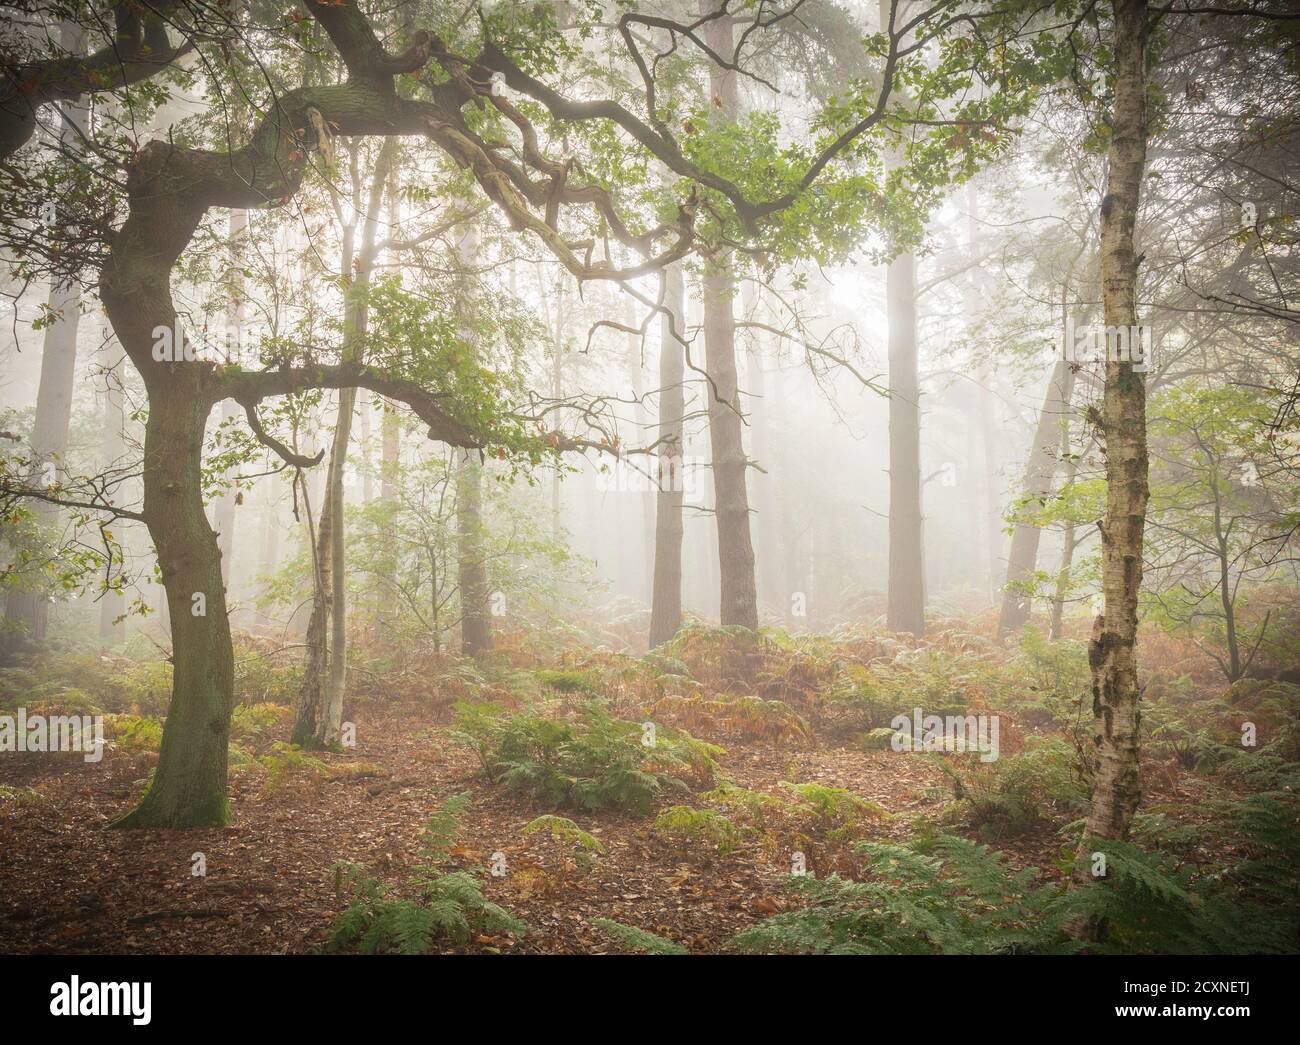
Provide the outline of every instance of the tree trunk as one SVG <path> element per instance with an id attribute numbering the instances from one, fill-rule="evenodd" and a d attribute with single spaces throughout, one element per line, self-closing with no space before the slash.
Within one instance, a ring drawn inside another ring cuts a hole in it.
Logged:
<path id="1" fill-rule="evenodd" d="M 56 285 L 50 288 L 48 308 L 57 318 L 45 330 L 35 418 L 31 441 L 33 467 L 29 476 L 32 485 L 47 486 L 67 475 L 66 456 L 72 401 L 76 377 L 77 336 L 80 314 L 80 292 L 78 288 Z M 45 640 L 49 608 L 49 596 L 39 575 L 23 589 L 11 590 L 7 601 L 4 640 L 6 657 L 25 647 L 39 647 Z M 41 501 L 34 501 L 31 508 L 40 540 L 54 539 L 53 532 L 60 514 L 57 506 Z"/>
<path id="2" fill-rule="evenodd" d="M 461 625 L 462 653 L 467 656 L 476 656 L 491 649 L 490 589 L 487 572 L 482 507 L 483 466 L 477 451 L 465 451 L 457 472 L 457 524 L 458 580 L 461 609 Z M 459 261 L 462 271 L 461 284 L 456 305 L 461 317 L 460 334 L 467 344 L 473 344 L 475 333 L 470 321 L 474 307 L 469 288 L 469 272 L 478 262 L 480 242 L 477 228 L 468 226 L 458 244 Z"/>
<path id="3" fill-rule="evenodd" d="M 708 391 L 708 410 L 720 577 L 720 624 L 756 629 L 758 624 L 754 553 L 751 538 L 747 484 L 748 463 L 743 443 L 742 405 L 738 394 L 734 308 L 735 279 L 730 255 L 720 253 L 705 263 L 703 294 L 706 369 L 711 381 Z M 712 67 L 710 73 L 710 93 L 720 100 L 720 116 L 735 120 L 740 110 L 735 72 Z M 726 15 L 708 24 L 709 45 L 720 55 L 730 55 L 735 44 L 732 19 Z"/>
<path id="4" fill-rule="evenodd" d="M 646 404 L 643 369 L 643 335 L 629 331 L 627 338 L 629 376 L 634 400 L 634 421 L 633 446 L 644 445 L 652 426 Z M 648 605 L 653 600 L 653 586 L 655 527 L 655 502 L 654 489 L 647 483 L 645 490 L 637 494 L 641 517 L 642 529 L 640 575 L 640 593 Z M 636 326 L 635 311 L 629 298 L 626 320 L 628 327 Z M 634 570 L 637 564 L 633 559 Z"/>
<path id="5" fill-rule="evenodd" d="M 337 746 L 342 724 L 342 708 L 346 682 L 347 635 L 345 545 L 345 494 L 344 479 L 357 392 L 353 386 L 338 391 L 338 414 L 332 442 L 315 555 L 317 563 L 312 619 L 309 624 L 307 665 L 293 737 L 295 742 L 317 750 Z M 381 148 L 362 218 L 362 241 L 353 263 L 355 222 L 343 231 L 342 270 L 347 282 L 341 356 L 344 362 L 359 361 L 364 351 L 369 312 L 368 293 L 376 256 L 380 209 L 390 167 L 394 160 L 396 140 L 388 137 Z M 354 200 L 360 191 L 360 179 L 354 175 Z"/>
<path id="6" fill-rule="evenodd" d="M 101 421 L 101 467 L 107 470 L 122 467 L 125 450 L 126 417 L 121 387 L 125 358 L 109 331 L 105 329 L 105 393 L 103 415 Z M 105 591 L 100 597 L 99 618 L 99 641 L 105 646 L 121 644 L 125 637 L 125 621 L 120 619 L 125 611 L 125 602 L 119 594 Z M 115 528 L 120 546 L 125 550 L 127 543 L 123 532 L 130 524 L 121 519 Z"/>
<path id="7" fill-rule="evenodd" d="M 1070 581 L 1074 552 L 1079 542 L 1076 536 L 1076 527 L 1073 521 L 1068 521 L 1063 529 L 1061 554 L 1051 606 L 1048 637 L 1053 641 L 1059 640 L 1062 636 L 1064 604 Z M 1062 489 L 1068 490 L 1074 483 L 1077 473 L 1078 464 L 1074 455 L 1069 455 L 1066 461 L 1066 473 Z M 1070 449 L 1067 427 L 1062 442 L 1063 446 L 1068 454 Z"/>
<path id="8" fill-rule="evenodd" d="M 66 475 L 66 452 L 76 374 L 77 337 L 79 325 L 81 296 L 79 285 L 51 283 L 47 307 L 54 320 L 44 331 L 41 368 L 31 445 L 33 459 L 32 482 L 45 485 Z M 38 576 L 34 588 L 11 590 L 6 603 L 6 619 L 0 639 L 0 661 L 6 660 L 26 645 L 38 647 L 44 643 L 49 611 L 49 597 Z M 75 147 L 87 126 L 87 110 L 81 98 L 57 106 L 60 114 L 59 141 Z M 60 515 L 57 506 L 36 500 L 31 507 L 42 540 L 54 527 Z M 86 41 L 83 29 L 67 21 L 60 29 L 60 45 L 69 53 L 80 54 Z M 66 210 L 56 209 L 55 220 L 64 224 L 71 220 Z"/>
<path id="9" fill-rule="evenodd" d="M 918 637 L 923 636 L 925 595 L 920 466 L 919 385 L 916 335 L 915 258 L 910 252 L 893 259 L 887 267 L 888 349 L 889 371 L 889 552 L 887 626 L 891 631 L 908 632 Z"/>
<path id="10" fill-rule="evenodd" d="M 180 364 L 150 383 L 144 454 L 144 512 L 153 539 L 166 595 L 172 645 L 173 689 L 159 756 L 151 784 L 139 806 L 114 824 L 122 828 L 183 828 L 221 826 L 230 820 L 226 791 L 229 724 L 232 702 L 234 666 L 217 539 L 205 512 L 202 494 L 202 453 L 206 420 L 212 404 L 195 382 L 202 379 L 197 368 Z"/>
<path id="11" fill-rule="evenodd" d="M 1062 358 L 1055 364 L 1039 416 L 1026 470 L 1023 488 L 1024 494 L 1044 503 L 1052 494 L 1057 464 L 1055 448 L 1061 444 L 1061 425 L 1068 422 L 1075 375 L 1068 361 Z M 1017 522 L 1014 527 L 999 622 L 999 635 L 1004 636 L 1023 627 L 1028 622 L 1032 603 L 1023 587 L 1031 582 L 1037 566 L 1037 557 L 1042 529 L 1033 523 Z"/>
<path id="12" fill-rule="evenodd" d="M 469 450 L 463 453 L 457 472 L 457 533 L 458 581 L 461 605 L 461 639 L 462 653 L 467 656 L 475 656 L 491 649 L 490 593 L 488 584 L 482 528 L 482 466 L 475 451 Z"/>
<path id="13" fill-rule="evenodd" d="M 766 380 L 763 332 L 752 328 L 746 341 L 747 381 L 749 388 L 747 399 L 751 446 L 750 459 L 769 472 L 753 468 L 748 470 L 748 486 L 751 502 L 754 506 L 755 572 L 756 590 L 761 604 L 771 607 L 780 598 L 780 584 L 776 569 L 777 565 L 773 492 L 772 462 L 769 458 L 769 408 L 766 399 Z M 757 292 L 748 283 L 741 293 L 746 317 L 752 321 L 757 320 Z"/>
<path id="14" fill-rule="evenodd" d="M 1128 362 L 1107 360 L 1100 428 L 1106 457 L 1107 503 L 1101 530 L 1104 613 L 1095 619 L 1089 655 L 1095 721 L 1091 804 L 1076 869 L 1077 879 L 1091 881 L 1091 852 L 1098 840 L 1126 839 L 1140 797 L 1139 764 L 1140 693 L 1137 676 L 1136 647 L 1138 596 L 1142 578 L 1143 533 L 1149 492 L 1144 377 Z M 1146 0 L 1113 0 L 1115 100 L 1107 162 L 1107 185 L 1101 208 L 1101 271 L 1105 325 L 1136 326 L 1137 260 L 1133 241 L 1146 153 L 1146 45 L 1149 31 Z M 1105 926 L 1094 921 L 1078 929 L 1088 939 L 1103 935 Z"/>
<path id="15" fill-rule="evenodd" d="M 232 210 L 229 215 L 228 246 L 230 253 L 230 267 L 228 277 L 229 298 L 226 313 L 226 334 L 228 342 L 238 360 L 244 313 L 244 283 L 242 268 L 248 232 L 248 212 L 244 210 Z M 218 501 L 214 512 L 215 526 L 222 558 L 222 574 L 228 593 L 232 590 L 231 576 L 238 491 L 231 486 Z M 238 404 L 228 400 L 222 403 L 222 422 L 231 422 L 241 414 Z"/>
<path id="16" fill-rule="evenodd" d="M 653 648 L 672 639 L 680 627 L 682 607 L 682 562 L 684 481 L 684 455 L 683 418 L 685 397 L 684 348 L 676 338 L 685 334 L 684 279 L 682 267 L 678 262 L 665 271 L 666 286 L 664 304 L 669 313 L 660 319 L 659 412 L 654 568 L 649 646 Z"/>
<path id="17" fill-rule="evenodd" d="M 976 381 L 978 386 L 977 405 L 983 462 L 984 521 L 987 568 L 985 582 L 990 603 L 995 602 L 1005 571 L 1002 555 L 1003 539 L 999 476 L 1000 471 L 998 434 L 993 389 L 995 370 L 987 364 L 981 364 L 977 370 Z M 968 247 L 974 266 L 964 288 L 967 321 L 972 323 L 988 307 L 990 280 L 980 261 L 982 254 L 979 195 L 976 183 L 972 181 L 967 184 L 967 207 Z"/>

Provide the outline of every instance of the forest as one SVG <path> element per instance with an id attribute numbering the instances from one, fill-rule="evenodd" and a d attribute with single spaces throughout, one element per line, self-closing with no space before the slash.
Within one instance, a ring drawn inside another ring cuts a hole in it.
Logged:
<path id="1" fill-rule="evenodd" d="M 0 10 L 0 954 L 29 956 L 292 955 L 1016 955 L 1300 955 L 1300 10 L 1290 0 L 22 0 Z M 53 1014 L 102 1014 L 121 1000 L 73 978 L 38 1001 Z"/>

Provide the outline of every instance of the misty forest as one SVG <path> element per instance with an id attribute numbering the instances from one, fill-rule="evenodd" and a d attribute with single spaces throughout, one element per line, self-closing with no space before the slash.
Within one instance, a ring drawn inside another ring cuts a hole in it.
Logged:
<path id="1" fill-rule="evenodd" d="M 1284 0 L 23 0 L 0 11 L 0 952 L 72 954 L 1300 953 L 1300 8 Z"/>

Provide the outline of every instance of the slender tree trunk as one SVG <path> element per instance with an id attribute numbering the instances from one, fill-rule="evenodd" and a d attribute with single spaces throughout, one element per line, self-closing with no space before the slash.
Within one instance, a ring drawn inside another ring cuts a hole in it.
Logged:
<path id="1" fill-rule="evenodd" d="M 66 458 L 72 401 L 76 376 L 77 335 L 80 309 L 80 289 L 60 285 L 50 287 L 49 311 L 58 317 L 45 330 L 35 419 L 31 440 L 33 466 L 29 480 L 35 485 L 48 485 L 67 476 Z M 49 609 L 49 596 L 37 579 L 33 586 L 12 590 L 7 600 L 4 639 L 7 656 L 26 646 L 40 647 L 45 641 Z M 31 509 L 42 540 L 51 539 L 60 514 L 57 507 L 42 501 L 33 501 Z"/>
<path id="2" fill-rule="evenodd" d="M 677 338 L 685 335 L 685 294 L 683 270 L 679 262 L 667 268 L 664 304 L 669 313 L 660 319 L 659 414 L 654 570 L 649 644 L 652 648 L 670 640 L 680 628 L 682 607 L 682 561 L 684 482 L 684 451 L 683 418 L 685 398 L 684 350 Z"/>
<path id="3" fill-rule="evenodd" d="M 400 439 L 400 419 L 396 409 L 392 404 L 385 402 L 382 408 L 382 426 L 381 497 L 384 502 L 391 503 L 396 500 L 396 482 L 399 471 Z"/>
<path id="4" fill-rule="evenodd" d="M 1230 568 L 1231 558 L 1227 534 L 1223 526 L 1222 501 L 1217 474 L 1212 478 L 1212 491 L 1214 499 L 1214 522 L 1219 573 L 1219 584 L 1220 598 L 1225 620 L 1225 638 L 1229 658 L 1227 676 L 1229 683 L 1235 682 L 1242 677 L 1243 671 L 1235 615 L 1235 609 L 1231 583 Z"/>
<path id="5" fill-rule="evenodd" d="M 634 411 L 635 427 L 633 445 L 644 445 L 651 429 L 649 414 L 646 406 L 642 351 L 644 339 L 641 334 L 629 332 L 627 338 L 629 376 L 635 403 Z M 655 490 L 647 483 L 646 489 L 638 497 L 642 526 L 642 540 L 640 544 L 642 554 L 640 590 L 647 605 L 652 602 L 653 588 L 655 528 Z M 635 312 L 629 301 L 627 317 L 627 326 L 635 326 Z"/>
<path id="6" fill-rule="evenodd" d="M 308 658 L 293 741 L 311 748 L 329 748 L 338 743 L 342 722 L 342 708 L 346 682 L 347 623 L 345 549 L 345 488 L 344 479 L 357 391 L 354 387 L 338 391 L 338 414 L 332 442 L 315 554 L 317 586 L 308 631 Z M 376 258 L 380 208 L 396 146 L 395 138 L 385 139 L 371 181 L 362 222 L 362 241 L 353 264 L 355 223 L 345 227 L 341 269 L 349 280 L 345 296 L 342 358 L 347 363 L 361 358 L 368 329 L 370 279 Z M 354 200 L 360 189 L 360 178 L 353 175 Z"/>
<path id="7" fill-rule="evenodd" d="M 1074 552 L 1077 546 L 1076 527 L 1073 521 L 1068 521 L 1063 529 L 1061 554 L 1051 606 L 1048 637 L 1051 641 L 1059 640 L 1062 636 L 1064 603 L 1069 586 Z M 1069 451 L 1068 427 L 1061 443 L 1066 451 L 1066 472 L 1062 489 L 1068 489 L 1074 484 L 1077 473 L 1077 460 Z"/>
<path id="8" fill-rule="evenodd" d="M 760 602 L 770 606 L 779 596 L 773 498 L 773 476 L 768 472 L 753 468 L 748 470 L 748 487 L 751 503 L 755 506 L 754 519 L 756 589 Z M 769 459 L 769 408 L 766 398 L 767 387 L 764 354 L 764 334 L 756 329 L 751 329 L 746 340 L 747 382 L 750 390 L 746 397 L 751 441 L 751 459 L 765 469 L 770 470 L 773 462 Z M 757 294 L 752 284 L 746 284 L 742 294 L 746 316 L 752 321 L 757 320 Z"/>
<path id="9" fill-rule="evenodd" d="M 119 468 L 124 464 L 126 419 L 121 386 L 125 358 L 109 330 L 105 330 L 105 394 L 103 415 L 101 421 L 101 462 L 104 469 Z M 117 593 L 105 592 L 100 596 L 99 638 L 102 645 L 118 645 L 125 639 L 125 621 L 120 619 L 125 611 L 124 600 Z M 119 543 L 125 552 L 127 541 L 123 532 L 129 524 L 122 519 L 116 527 Z"/>
<path id="10" fill-rule="evenodd" d="M 720 577 L 720 624 L 756 629 L 758 624 L 754 555 L 751 536 L 747 484 L 748 461 L 743 443 L 742 405 L 738 393 L 734 308 L 735 282 L 731 256 L 720 253 L 706 262 L 703 292 L 706 369 L 710 379 L 708 407 Z M 710 72 L 710 91 L 720 102 L 721 117 L 734 120 L 740 112 L 736 77 L 733 71 L 713 67 Z M 734 27 L 729 15 L 708 23 L 709 44 L 719 54 L 730 55 L 734 46 Z"/>
<path id="11" fill-rule="evenodd" d="M 990 366 L 982 365 L 977 370 L 978 393 L 977 404 L 983 460 L 983 473 L 985 548 L 987 567 L 985 582 L 990 602 L 995 601 L 1005 570 L 1002 555 L 1003 540 L 999 482 L 1000 462 L 997 422 L 995 416 L 995 400 L 992 387 L 996 372 Z M 968 243 L 971 259 L 976 262 L 964 289 L 967 319 L 973 326 L 976 318 L 988 307 L 989 277 L 979 260 L 982 254 L 979 195 L 976 183 L 972 180 L 967 186 Z"/>
<path id="12" fill-rule="evenodd" d="M 484 537 L 482 502 L 483 467 L 478 452 L 470 450 L 463 453 L 457 472 L 457 492 L 458 580 L 461 608 L 462 653 L 467 656 L 476 656 L 490 650 L 492 641 L 489 585 Z M 457 305 L 461 317 L 460 328 L 461 336 L 468 345 L 473 343 L 475 335 L 470 319 L 473 311 L 473 303 L 469 287 L 469 273 L 478 262 L 480 241 L 477 228 L 468 226 L 458 244 L 459 261 L 463 272 Z"/>
<path id="13" fill-rule="evenodd" d="M 553 336 L 552 341 L 553 345 L 551 393 L 552 399 L 558 401 L 563 395 L 563 361 L 565 341 L 565 307 L 564 288 L 562 283 L 557 283 L 555 299 L 555 310 Z M 551 519 L 552 539 L 558 546 L 562 533 L 561 475 L 557 468 L 551 478 Z"/>
<path id="14" fill-rule="evenodd" d="M 1106 458 L 1107 500 L 1104 522 L 1100 525 L 1104 613 L 1095 619 L 1089 657 L 1092 676 L 1094 722 L 1092 792 L 1090 808 L 1075 874 L 1081 881 L 1091 881 L 1091 853 L 1098 840 L 1126 839 L 1140 799 L 1139 762 L 1140 691 L 1137 676 L 1136 641 L 1145 516 L 1149 496 L 1144 377 L 1128 362 L 1107 360 L 1100 430 Z M 1114 0 L 1114 108 L 1107 162 L 1107 185 L 1101 208 L 1101 271 L 1104 314 L 1106 326 L 1132 326 L 1137 324 L 1137 262 L 1134 235 L 1146 154 L 1146 48 L 1149 30 L 1146 0 Z M 1096 938 L 1104 933 L 1104 925 L 1093 922 L 1079 928 L 1083 937 Z"/>
<path id="15" fill-rule="evenodd" d="M 889 398 L 889 556 L 887 626 L 890 630 L 923 636 L 925 596 L 920 464 L 919 385 L 916 333 L 915 260 L 911 253 L 901 254 L 889 263 L 886 276 L 889 325 L 888 348 L 890 393 Z"/>
<path id="16" fill-rule="evenodd" d="M 482 528 L 482 466 L 475 450 L 463 451 L 457 472 L 457 535 L 458 579 L 461 607 L 461 646 L 463 655 L 476 656 L 491 649 L 490 595 Z"/>
<path id="17" fill-rule="evenodd" d="M 77 340 L 80 318 L 81 293 L 78 284 L 51 283 L 47 305 L 53 320 L 44 331 L 41 368 L 31 446 L 33 458 L 32 483 L 48 485 L 55 479 L 66 476 L 66 455 L 76 372 Z M 38 647 L 44 644 L 49 610 L 49 595 L 39 583 L 33 588 L 11 590 L 6 603 L 6 620 L 0 636 L 0 660 L 7 660 L 19 649 L 29 644 Z M 58 105 L 61 120 L 57 139 L 62 143 L 75 143 L 87 128 L 87 110 L 81 98 Z M 56 506 L 36 500 L 31 509 L 42 537 L 53 531 L 60 514 Z M 66 21 L 60 29 L 60 43 L 69 53 L 80 54 L 85 44 L 84 30 Z M 66 225 L 72 219 L 65 209 L 55 209 L 54 221 Z"/>
<path id="18" fill-rule="evenodd" d="M 1061 444 L 1061 426 L 1068 423 L 1075 374 L 1067 360 L 1059 358 L 1054 367 L 1039 416 L 1024 479 L 1023 492 L 1041 504 L 1052 495 L 1057 464 L 1056 448 Z M 1042 531 L 1040 527 L 1027 522 L 1017 522 L 1014 527 L 999 623 L 999 636 L 1022 629 L 1029 619 L 1032 602 L 1025 590 L 1036 570 L 1038 550 Z"/>
<path id="19" fill-rule="evenodd" d="M 918 637 L 924 634 L 925 576 L 923 533 L 922 487 L 920 471 L 920 393 L 918 367 L 915 258 L 910 251 L 892 259 L 886 269 L 886 295 L 888 319 L 889 411 L 889 544 L 887 600 L 887 626 L 891 631 L 908 632 Z M 879 0 L 880 26 L 890 26 L 893 0 Z M 902 159 L 895 150 L 885 156 L 886 172 L 898 166 Z"/>
<path id="20" fill-rule="evenodd" d="M 229 296 L 226 312 L 226 333 L 229 345 L 238 359 L 244 314 L 244 280 L 242 274 L 248 231 L 248 212 L 244 210 L 232 210 L 229 215 L 228 246 L 230 254 L 230 266 L 228 278 Z M 228 592 L 232 591 L 231 574 L 236 520 L 237 490 L 232 487 L 226 491 L 218 501 L 214 513 L 215 528 L 222 557 L 222 576 Z M 241 415 L 239 405 L 228 400 L 222 403 L 222 423 L 228 423 Z"/>

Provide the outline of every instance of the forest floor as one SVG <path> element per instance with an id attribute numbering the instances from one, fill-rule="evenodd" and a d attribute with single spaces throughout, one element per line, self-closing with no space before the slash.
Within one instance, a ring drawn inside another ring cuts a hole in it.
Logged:
<path id="1" fill-rule="evenodd" d="M 694 952 L 716 951 L 739 930 L 786 907 L 789 858 L 750 838 L 725 857 L 667 846 L 650 832 L 653 819 L 609 811 L 571 815 L 607 849 L 591 867 L 579 867 L 542 832 L 524 836 L 520 830 L 544 810 L 491 784 L 480 774 L 472 751 L 449 741 L 447 708 L 386 706 L 374 700 L 359 703 L 352 716 L 365 745 L 344 755 L 321 754 L 331 773 L 298 776 L 270 794 L 256 776 L 232 773 L 232 825 L 222 829 L 157 832 L 114 832 L 104 827 L 131 807 L 154 756 L 110 749 L 99 764 L 87 764 L 78 756 L 15 756 L 8 764 L 7 783 L 33 789 L 41 797 L 0 812 L 0 953 L 293 953 L 319 948 L 344 903 L 336 896 L 334 866 L 340 861 L 363 864 L 382 881 L 400 881 L 416 862 L 421 827 L 442 801 L 463 789 L 473 794 L 451 862 L 482 869 L 499 852 L 507 858 L 503 877 L 482 876 L 486 895 L 527 922 L 530 931 L 520 939 L 482 937 L 469 949 L 551 953 L 606 952 L 614 948 L 590 922 L 598 916 L 626 922 L 678 941 Z M 719 761 L 722 772 L 739 786 L 771 792 L 784 780 L 840 787 L 903 817 L 882 823 L 876 838 L 899 838 L 935 805 L 942 774 L 930 761 L 844 747 L 795 750 L 732 743 Z M 1016 863 L 1050 865 L 1061 843 L 1047 826 L 1004 847 Z M 287 723 L 263 737 L 263 745 L 288 738 Z M 203 877 L 192 873 L 199 852 L 207 866 Z"/>
<path id="2" fill-rule="evenodd" d="M 323 949 L 349 900 L 336 869 L 353 864 L 402 896 L 421 863 L 422 832 L 450 797 L 468 791 L 470 801 L 439 871 L 468 871 L 492 900 L 528 926 L 522 935 L 477 935 L 455 950 L 524 953 L 604 953 L 621 949 L 595 922 L 607 918 L 672 940 L 696 954 L 723 951 L 736 934 L 800 902 L 790 876 L 800 855 L 810 873 L 861 879 L 867 863 L 857 843 L 924 840 L 941 831 L 992 844 L 1015 868 L 1035 867 L 1043 880 L 1065 882 L 1086 795 L 1072 766 L 1087 672 L 1083 643 L 1001 648 L 984 635 L 952 626 L 914 651 L 885 636 L 862 633 L 768 644 L 756 688 L 726 693 L 714 655 L 730 640 L 700 626 L 678 636 L 683 661 L 640 659 L 582 646 L 560 656 L 564 671 L 542 668 L 533 653 L 499 653 L 515 670 L 489 681 L 468 662 L 411 663 L 391 675 L 363 670 L 345 709 L 358 743 L 342 752 L 308 756 L 287 744 L 299 677 L 293 664 L 271 668 L 270 649 L 251 648 L 232 731 L 231 824 L 220 830 L 116 831 L 105 828 L 139 801 L 158 754 L 159 715 L 165 711 L 171 680 L 148 663 L 93 656 L 43 663 L 15 676 L 64 680 L 63 701 L 93 690 L 99 707 L 115 709 L 102 761 L 87 764 L 80 754 L 6 754 L 0 784 L 0 953 L 302 953 Z M 604 692 L 627 730 L 648 718 L 722 746 L 710 782 L 688 775 L 658 795 L 651 811 L 555 809 L 488 779 L 467 736 L 466 709 L 539 710 L 571 721 Z M 1225 857 L 1224 833 L 1213 830 L 1211 798 L 1232 798 L 1255 788 L 1192 770 L 1189 745 L 1231 742 L 1245 713 L 1260 724 L 1261 737 L 1288 737 L 1270 706 L 1293 707 L 1293 690 L 1251 689 L 1224 703 L 1221 687 L 1185 646 L 1149 636 L 1148 716 L 1159 735 L 1143 747 L 1143 807 L 1158 828 L 1177 837 L 1179 864 L 1211 870 Z M 861 732 L 914 704 L 949 705 L 1000 716 L 1002 758 L 987 766 L 972 756 L 897 752 Z M 724 847 L 704 833 L 679 835 L 656 827 L 656 812 L 681 804 L 713 816 L 735 834 Z M 568 817 L 602 847 L 595 856 L 529 823 L 549 812 Z M 16 689 L 8 703 L 32 700 Z"/>

